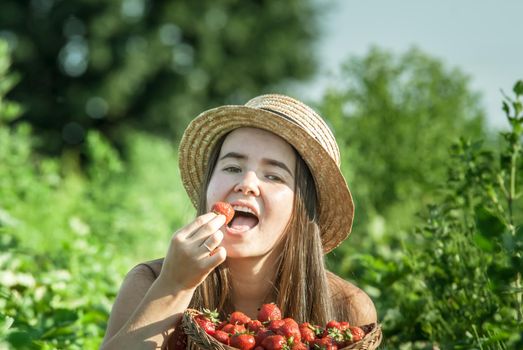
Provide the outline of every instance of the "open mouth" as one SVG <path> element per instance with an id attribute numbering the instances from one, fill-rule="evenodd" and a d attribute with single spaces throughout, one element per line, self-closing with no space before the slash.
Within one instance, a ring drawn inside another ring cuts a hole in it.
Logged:
<path id="1" fill-rule="evenodd" d="M 258 217 L 249 209 L 245 207 L 238 207 L 234 206 L 235 212 L 234 217 L 228 225 L 228 227 L 234 231 L 241 232 L 249 230 L 258 225 L 259 221 Z"/>

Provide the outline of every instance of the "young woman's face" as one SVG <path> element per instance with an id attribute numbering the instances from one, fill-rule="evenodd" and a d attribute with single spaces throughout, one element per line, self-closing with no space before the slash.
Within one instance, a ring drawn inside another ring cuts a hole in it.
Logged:
<path id="1" fill-rule="evenodd" d="M 236 213 L 235 217 L 227 227 L 222 229 L 224 233 L 224 238 L 221 245 L 226 248 L 228 256 L 232 258 L 262 256 L 272 249 L 281 237 L 290 218 L 293 209 L 296 156 L 293 149 L 286 141 L 272 133 L 264 130 L 253 128 L 240 128 L 231 132 L 224 141 L 207 190 L 207 211 L 216 201 L 225 201 L 231 203 L 235 209 Z"/>

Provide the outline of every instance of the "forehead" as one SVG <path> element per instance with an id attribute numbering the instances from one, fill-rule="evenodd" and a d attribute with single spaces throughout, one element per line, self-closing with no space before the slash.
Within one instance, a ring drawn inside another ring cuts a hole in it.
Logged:
<path id="1" fill-rule="evenodd" d="M 245 127 L 236 129 L 228 134 L 223 143 L 220 155 L 222 155 L 228 152 L 238 152 L 252 157 L 256 156 L 260 156 L 260 158 L 269 157 L 282 161 L 291 161 L 289 165 L 294 166 L 295 158 L 295 154 L 291 145 L 282 138 L 271 132 L 256 128 Z"/>

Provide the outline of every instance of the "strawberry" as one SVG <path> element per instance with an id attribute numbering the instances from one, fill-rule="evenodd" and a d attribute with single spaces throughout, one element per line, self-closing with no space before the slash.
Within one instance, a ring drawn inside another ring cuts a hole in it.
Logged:
<path id="1" fill-rule="evenodd" d="M 314 340 L 316 338 L 315 327 L 311 325 L 309 324 L 311 323 L 303 323 L 299 325 L 299 329 L 301 336 L 302 341 L 306 342 L 310 342 Z"/>
<path id="2" fill-rule="evenodd" d="M 213 322 L 203 315 L 198 315 L 194 318 L 196 322 L 207 334 L 211 335 L 214 335 L 216 330 L 215 325 Z"/>
<path id="3" fill-rule="evenodd" d="M 258 311 L 257 319 L 262 322 L 267 322 L 273 320 L 281 320 L 282 316 L 281 311 L 275 304 L 271 303 L 272 304 L 263 304 Z"/>
<path id="4" fill-rule="evenodd" d="M 252 320 L 245 325 L 248 330 L 253 332 L 256 333 L 261 329 L 264 328 L 262 323 L 258 320 Z"/>
<path id="5" fill-rule="evenodd" d="M 291 350 L 308 350 L 308 346 L 305 344 L 301 342 L 293 342 L 291 346 L 290 345 Z"/>
<path id="6" fill-rule="evenodd" d="M 230 344 L 230 339 L 229 334 L 225 332 L 220 330 L 216 330 L 214 335 L 213 337 L 221 343 L 228 345 Z"/>
<path id="7" fill-rule="evenodd" d="M 357 342 L 359 341 L 365 337 L 365 334 L 363 330 L 359 327 L 354 326 L 350 326 L 349 329 L 352 335 L 352 342 Z"/>
<path id="8" fill-rule="evenodd" d="M 230 334 L 243 333 L 247 330 L 245 328 L 243 325 L 229 324 L 231 323 L 227 324 L 220 330 Z"/>
<path id="9" fill-rule="evenodd" d="M 229 323 L 233 324 L 237 324 L 244 325 L 250 322 L 251 320 L 248 316 L 243 313 L 239 311 L 236 311 L 230 314 Z"/>
<path id="10" fill-rule="evenodd" d="M 262 341 L 261 345 L 264 349 L 269 350 L 281 350 L 287 347 L 286 341 L 284 337 L 280 335 L 272 335 L 267 337 Z"/>
<path id="11" fill-rule="evenodd" d="M 229 203 L 225 202 L 215 202 L 210 210 L 219 215 L 223 215 L 226 217 L 226 221 L 225 225 L 226 225 L 233 219 L 234 215 L 235 212 L 233 208 Z"/>
<path id="12" fill-rule="evenodd" d="M 285 325 L 285 321 L 284 321 L 280 319 L 276 319 L 278 320 L 273 320 L 268 323 L 267 328 L 271 330 L 276 333 L 277 333 L 280 328 L 284 325 Z"/>
<path id="13" fill-rule="evenodd" d="M 295 342 L 300 342 L 301 340 L 301 335 L 298 324 L 294 319 L 290 318 L 286 318 L 281 321 L 285 322 L 278 328 L 277 327 L 276 333 L 285 337 L 288 339 L 292 337 Z M 271 321 L 271 325 L 274 322 L 279 322 L 277 321 Z"/>
<path id="14" fill-rule="evenodd" d="M 231 337 L 230 341 L 230 345 L 241 350 L 250 350 L 254 348 L 255 346 L 255 339 L 253 335 L 243 333 L 245 334 L 236 334 Z"/>
<path id="15" fill-rule="evenodd" d="M 316 339 L 309 345 L 311 345 L 311 349 L 322 350 L 337 350 L 338 348 L 336 344 L 333 340 L 333 339 L 328 336 L 325 337 Z"/>
<path id="16" fill-rule="evenodd" d="M 349 322 L 343 322 L 345 321 L 339 323 L 340 327 L 339 329 L 343 331 L 344 330 L 348 329 L 350 325 Z"/>
<path id="17" fill-rule="evenodd" d="M 272 331 L 267 329 L 261 329 L 255 334 L 255 338 L 256 344 L 257 345 L 261 346 L 262 343 L 265 338 L 269 336 L 275 335 L 276 334 Z"/>
<path id="18" fill-rule="evenodd" d="M 342 329 L 341 328 L 341 327 L 340 323 L 334 320 L 332 320 L 328 322 L 325 328 L 327 329 L 332 328 Z"/>

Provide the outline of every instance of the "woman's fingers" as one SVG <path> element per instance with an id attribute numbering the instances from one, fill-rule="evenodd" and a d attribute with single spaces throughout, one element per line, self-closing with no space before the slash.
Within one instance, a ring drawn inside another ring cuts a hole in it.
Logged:
<path id="1" fill-rule="evenodd" d="M 216 232 L 220 230 L 221 227 L 225 224 L 226 218 L 224 215 L 218 215 L 213 218 L 205 224 L 200 227 L 194 231 L 191 235 L 187 236 L 188 241 L 196 242 L 200 246 L 203 242 L 203 241 Z"/>
<path id="2" fill-rule="evenodd" d="M 218 215 L 212 212 L 201 215 L 201 216 L 198 217 L 191 223 L 184 227 L 178 231 L 177 231 L 175 235 L 181 240 L 188 238 L 193 234 L 201 227 L 209 222 L 213 219 L 217 217 Z"/>
<path id="3" fill-rule="evenodd" d="M 215 249 L 218 248 L 219 245 L 223 239 L 223 233 L 219 230 L 218 230 L 203 241 L 200 246 L 202 248 L 201 251 L 205 254 L 209 255 L 213 255 L 215 253 Z"/>

